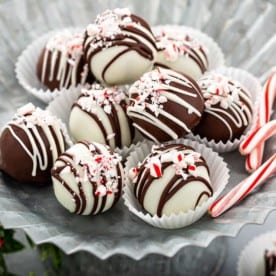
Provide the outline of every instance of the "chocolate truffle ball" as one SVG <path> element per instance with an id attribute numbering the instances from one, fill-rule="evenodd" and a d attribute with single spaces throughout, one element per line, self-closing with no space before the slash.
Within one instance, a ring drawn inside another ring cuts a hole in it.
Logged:
<path id="1" fill-rule="evenodd" d="M 155 40 L 149 25 L 141 18 L 133 14 L 127 9 L 115 9 L 113 10 L 108 10 L 97 16 L 95 24 L 91 24 L 86 28 L 84 46 L 84 52 L 86 60 L 93 74 L 97 80 L 108 85 L 115 85 L 131 83 L 137 80 L 144 73 L 152 68 L 156 52 Z"/>
<path id="2" fill-rule="evenodd" d="M 252 102 L 250 92 L 238 82 L 217 73 L 212 73 L 201 78 L 198 82 L 203 94 L 205 101 L 205 109 L 202 118 L 200 122 L 194 131 L 195 134 L 199 134 L 201 138 L 205 137 L 209 140 L 213 140 L 216 142 L 222 141 L 223 142 L 232 141 L 236 138 L 239 138 L 251 121 L 252 119 Z"/>
<path id="3" fill-rule="evenodd" d="M 68 88 L 71 86 L 76 86 L 79 84 L 92 83 L 94 79 L 85 62 L 83 56 L 83 34 L 73 33 L 67 30 L 62 32 L 57 33 L 50 38 L 41 53 L 37 65 L 37 75 L 40 81 L 51 90 L 64 88 Z"/>
<path id="4" fill-rule="evenodd" d="M 265 249 L 264 254 L 262 259 L 262 263 L 260 260 L 259 264 L 260 268 L 259 266 L 260 273 L 256 275 L 263 275 L 267 276 L 274 275 L 276 271 L 276 258 L 275 243 L 276 242 L 272 241 L 273 238 L 271 237 L 271 248 L 267 249 Z M 267 242 L 266 241 L 264 238 L 263 243 Z"/>
<path id="5" fill-rule="evenodd" d="M 186 75 L 167 69 L 156 68 L 158 69 L 144 74 L 142 78 L 133 84 L 129 91 L 130 103 L 127 109 L 127 113 L 133 121 L 133 125 L 146 137 L 156 142 L 161 142 L 179 138 L 190 132 L 198 123 L 201 117 L 204 107 L 204 101 L 200 89 L 195 81 Z"/>
<path id="6" fill-rule="evenodd" d="M 82 89 L 82 92 L 77 101 L 73 104 L 69 120 L 69 128 L 72 136 L 75 141 L 86 140 L 92 142 L 96 142 L 109 145 L 113 149 L 117 147 L 121 148 L 125 146 L 129 146 L 132 140 L 134 131 L 129 119 L 126 115 L 126 96 L 123 89 L 114 87 L 112 88 L 105 88 L 98 84 L 94 84 L 90 89 Z"/>
<path id="7" fill-rule="evenodd" d="M 190 35 L 183 32 L 172 29 L 158 29 L 155 32 L 157 50 L 158 48 L 155 64 L 157 66 L 174 70 L 179 72 L 184 73 L 195 79 L 201 77 L 208 67 L 207 49 L 202 45 L 194 38 Z"/>
<path id="8" fill-rule="evenodd" d="M 52 177 L 55 195 L 58 201 L 67 209 L 73 213 L 84 215 L 96 214 L 104 212 L 111 208 L 119 199 L 121 194 L 123 177 L 123 170 L 120 161 L 120 156 L 110 151 L 107 146 L 96 143 L 92 143 L 81 141 L 70 148 L 57 159 L 52 170 Z"/>
<path id="9" fill-rule="evenodd" d="M 186 212 L 194 209 L 212 196 L 213 192 L 212 188 L 210 184 L 209 171 L 208 167 L 203 157 L 192 148 L 181 144 L 173 144 L 169 145 L 153 146 L 152 151 L 138 167 L 130 169 L 129 176 L 133 179 L 134 185 L 134 195 L 145 210 L 151 214 L 159 216 L 165 215 L 169 216 L 173 214 L 178 214 L 181 212 Z"/>
<path id="10" fill-rule="evenodd" d="M 43 184 L 51 184 L 51 175 L 50 171 L 55 160 L 65 149 L 65 144 L 63 132 L 61 124 L 59 120 L 48 112 L 35 107 L 31 104 L 27 104 L 18 110 L 12 121 L 7 124 L 2 130 L 0 138 L 0 166 L 1 170 L 17 181 L 26 183 Z"/>

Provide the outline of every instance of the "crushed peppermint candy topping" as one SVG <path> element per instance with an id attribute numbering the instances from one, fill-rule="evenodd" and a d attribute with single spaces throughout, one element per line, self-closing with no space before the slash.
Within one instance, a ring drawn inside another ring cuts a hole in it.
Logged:
<path id="1" fill-rule="evenodd" d="M 87 155 L 83 155 L 80 157 L 74 155 L 74 160 L 80 167 L 79 171 L 78 180 L 83 183 L 88 181 L 96 184 L 96 188 L 95 195 L 100 197 L 118 192 L 118 183 L 117 166 L 121 161 L 121 157 L 116 153 L 111 152 L 107 154 L 103 154 L 95 153 L 95 148 L 91 147 L 90 151 Z"/>
<path id="2" fill-rule="evenodd" d="M 157 30 L 155 33 L 156 40 L 156 44 L 158 49 L 164 51 L 165 58 L 169 61 L 175 61 L 181 56 L 189 56 L 192 50 L 195 51 L 199 51 L 201 50 L 207 53 L 207 49 L 202 45 L 196 39 L 191 37 L 189 34 L 182 32 L 178 31 L 166 30 Z"/>
<path id="3" fill-rule="evenodd" d="M 162 91 L 168 90 L 167 86 L 169 85 L 170 81 L 168 77 L 167 73 L 165 69 L 157 68 L 159 69 L 154 70 L 143 75 L 140 79 L 134 83 L 134 85 L 130 88 L 129 93 L 131 97 L 131 105 L 143 110 L 146 108 L 153 112 L 156 117 L 158 117 L 161 109 L 163 109 L 163 104 L 167 102 L 167 97 L 162 94 Z M 138 94 L 134 99 L 132 94 Z"/>
<path id="4" fill-rule="evenodd" d="M 96 17 L 95 24 L 90 24 L 86 29 L 88 36 L 91 36 L 101 38 L 111 38 L 115 35 L 123 33 L 122 32 L 121 26 L 128 26 L 132 24 L 133 24 L 133 22 L 131 18 L 131 14 L 130 10 L 126 8 L 120 9 L 116 8 L 118 9 L 111 10 L 107 10 Z"/>
<path id="5" fill-rule="evenodd" d="M 15 123 L 19 125 L 23 125 L 27 127 L 27 128 L 31 128 L 35 125 L 41 126 L 42 125 L 51 125 L 53 126 L 58 124 L 59 126 L 59 120 L 47 110 L 43 110 L 39 108 L 34 106 L 32 103 L 28 103 L 17 110 L 12 120 L 12 123 Z"/>
<path id="6" fill-rule="evenodd" d="M 46 45 L 46 49 L 51 50 L 49 51 L 54 51 L 56 50 L 61 52 L 65 55 L 70 58 L 70 62 L 72 63 L 80 57 L 83 53 L 83 45 L 84 35 L 81 33 L 74 33 L 68 30 L 66 30 L 57 33 L 49 39 Z"/>
<path id="7" fill-rule="evenodd" d="M 215 105 L 219 104 L 220 108 L 227 109 L 231 107 L 233 103 L 243 106 L 243 102 L 241 101 L 240 96 L 242 89 L 242 85 L 238 82 L 232 80 L 225 76 L 215 73 L 211 73 L 199 80 L 199 85 L 201 88 L 205 101 L 205 107 L 208 109 Z"/>
<path id="8" fill-rule="evenodd" d="M 107 88 L 102 86 L 99 84 L 95 84 L 88 88 L 83 88 L 80 96 L 77 102 L 77 104 L 81 106 L 82 109 L 88 112 L 96 114 L 97 112 L 97 107 L 100 106 L 102 107 L 105 113 L 110 114 L 112 113 L 112 105 L 120 105 L 126 98 L 126 96 L 124 90 L 120 88 L 116 87 L 111 87 Z"/>
<path id="9" fill-rule="evenodd" d="M 192 152 L 188 153 L 184 150 L 180 150 L 172 149 L 164 153 L 158 149 L 163 146 L 154 146 L 152 148 L 152 152 L 146 159 L 145 167 L 149 169 L 151 176 L 155 178 L 159 178 L 163 176 L 162 168 L 162 164 L 168 162 L 172 163 L 175 169 L 176 175 L 181 175 L 185 181 L 189 176 L 197 177 L 198 173 L 195 163 L 198 162 L 201 156 L 199 152 Z M 141 164 L 135 168 L 131 168 L 127 175 L 131 178 L 134 183 L 136 181 L 140 170 Z"/>

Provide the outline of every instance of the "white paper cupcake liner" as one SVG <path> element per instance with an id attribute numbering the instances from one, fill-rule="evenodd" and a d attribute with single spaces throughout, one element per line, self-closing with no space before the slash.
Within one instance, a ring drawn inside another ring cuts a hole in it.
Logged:
<path id="1" fill-rule="evenodd" d="M 275 251 L 276 249 L 275 240 L 276 242 L 276 231 L 272 231 L 261 235 L 255 238 L 251 241 L 247 245 L 242 252 L 239 258 L 237 270 L 239 276 L 260 276 L 265 275 L 264 260 L 264 255 L 266 249 Z"/>
<path id="2" fill-rule="evenodd" d="M 197 39 L 200 43 L 201 44 L 206 47 L 207 51 L 208 63 L 208 70 L 206 71 L 210 71 L 220 67 L 223 66 L 225 61 L 223 52 L 219 46 L 211 37 L 204 33 L 196 29 L 190 27 L 178 25 L 159 25 L 161 26 L 156 26 L 152 27 L 152 29 L 154 33 L 160 30 L 173 30 L 178 32 L 182 32 L 186 34 L 190 34 L 191 36 L 192 37 Z"/>
<path id="3" fill-rule="evenodd" d="M 64 122 L 67 129 L 69 130 L 69 119 L 72 105 L 78 98 L 81 92 L 81 86 L 77 86 L 79 87 L 73 87 L 70 89 L 70 93 L 62 93 L 54 98 L 48 105 L 46 109 Z M 129 153 L 133 151 L 136 145 L 136 143 L 143 140 L 143 137 L 142 139 L 140 135 L 136 130 L 134 139 L 132 144 L 128 146 L 124 146 L 122 149 L 118 148 L 114 149 L 114 151 L 121 155 L 124 161 L 129 154 Z M 72 144 L 73 144 L 72 138 L 70 138 L 70 133 L 68 130 L 69 134 L 69 138 Z"/>
<path id="4" fill-rule="evenodd" d="M 151 152 L 151 147 L 155 143 L 148 141 L 141 143 L 132 151 L 127 159 L 125 166 L 126 184 L 123 190 L 123 196 L 124 202 L 130 212 L 131 212 L 147 223 L 158 228 L 171 229 L 175 229 L 190 225 L 198 220 L 207 212 L 208 208 L 215 200 L 223 190 L 227 184 L 229 179 L 229 170 L 226 163 L 223 160 L 217 153 L 208 148 L 204 145 L 198 143 L 198 142 L 185 139 L 179 139 L 177 140 L 168 142 L 169 144 L 176 143 L 181 143 L 192 147 L 204 157 L 209 167 L 211 183 L 213 190 L 213 196 L 211 197 L 201 205 L 197 206 L 195 210 L 190 210 L 187 212 L 176 215 L 158 217 L 157 215 L 152 216 L 145 212 L 135 197 L 133 191 L 133 184 L 128 177 L 128 173 L 131 168 L 136 167 L 138 163 L 143 161 L 147 155 Z"/>
<path id="5" fill-rule="evenodd" d="M 213 140 L 209 140 L 206 138 L 202 138 L 198 135 L 191 134 L 187 135 L 187 138 L 195 140 L 205 144 L 213 149 L 218 152 L 229 152 L 234 150 L 238 148 L 240 143 L 245 137 L 251 128 L 255 125 L 256 121 L 256 112 L 259 100 L 261 90 L 262 90 L 261 86 L 259 82 L 253 75 L 248 72 L 241 69 L 230 67 L 220 67 L 213 71 L 221 74 L 239 82 L 251 93 L 253 105 L 253 117 L 251 122 L 245 130 L 243 134 L 239 138 L 235 138 L 233 141 L 221 142 L 223 141 L 217 142 Z"/>
<path id="6" fill-rule="evenodd" d="M 36 70 L 37 62 L 41 53 L 47 42 L 54 34 L 62 31 L 67 30 L 74 32 L 82 31 L 80 28 L 69 28 L 67 29 L 57 30 L 49 32 L 33 41 L 22 53 L 18 58 L 16 64 L 15 69 L 16 77 L 18 81 L 26 91 L 30 93 L 44 102 L 47 103 L 54 99 L 57 95 L 65 93 L 70 93 L 72 88 L 74 89 L 75 87 L 66 88 L 50 90 L 44 85 L 40 81 L 37 76 Z"/>

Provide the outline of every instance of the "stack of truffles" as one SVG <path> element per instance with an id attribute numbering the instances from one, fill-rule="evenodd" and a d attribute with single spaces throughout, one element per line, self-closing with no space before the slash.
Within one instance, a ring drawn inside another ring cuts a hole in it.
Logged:
<path id="1" fill-rule="evenodd" d="M 207 72 L 209 68 L 208 49 L 194 37 L 179 30 L 168 29 L 153 31 L 145 20 L 133 14 L 127 9 L 106 10 L 95 18 L 95 22 L 79 33 L 65 31 L 54 34 L 48 41 L 42 51 L 37 62 L 37 75 L 42 84 L 52 90 L 82 85 L 81 93 L 72 106 L 68 119 L 69 132 L 75 144 L 66 150 L 66 129 L 60 121 L 49 113 L 29 104 L 18 110 L 12 121 L 7 124 L 2 131 L 0 139 L 0 169 L 18 182 L 42 184 L 53 183 L 54 191 L 59 202 L 71 212 L 87 215 L 104 212 L 110 208 L 119 200 L 124 182 L 124 173 L 120 155 L 112 150 L 132 145 L 135 130 L 156 144 L 144 161 L 128 173 L 133 182 L 135 196 L 148 213 L 159 216 L 175 214 L 192 210 L 212 196 L 213 192 L 208 165 L 203 157 L 192 148 L 182 144 L 166 144 L 167 141 L 178 139 L 190 133 L 197 134 L 210 140 L 226 142 L 239 138 L 252 120 L 252 103 L 250 92 L 237 81 L 214 72 Z"/>

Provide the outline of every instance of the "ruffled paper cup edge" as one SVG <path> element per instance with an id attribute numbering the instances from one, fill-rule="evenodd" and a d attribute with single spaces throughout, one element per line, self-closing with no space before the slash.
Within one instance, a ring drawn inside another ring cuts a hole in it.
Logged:
<path id="1" fill-rule="evenodd" d="M 48 39 L 56 33 L 64 31 L 69 31 L 76 32 L 81 31 L 81 28 L 68 27 L 70 28 L 59 29 L 51 31 L 41 36 L 36 39 L 24 49 L 16 61 L 15 68 L 15 74 L 18 81 L 21 86 L 29 93 L 33 95 L 42 101 L 48 103 L 52 100 L 57 96 L 64 93 L 70 93 L 72 88 L 81 87 L 80 83 L 76 87 L 72 86 L 68 88 L 65 88 L 50 90 L 39 81 L 36 72 L 36 65 L 40 54 Z M 26 75 L 27 73 L 30 79 L 36 81 L 31 82 L 27 79 Z M 25 72 L 29 70 L 29 73 Z"/>
<path id="2" fill-rule="evenodd" d="M 255 126 L 257 121 L 257 110 L 262 88 L 258 80 L 250 73 L 242 69 L 233 67 L 221 67 L 211 72 L 221 73 L 221 74 L 232 78 L 238 81 L 251 93 L 253 105 L 253 118 L 251 122 L 247 127 L 243 133 L 239 138 L 235 138 L 233 141 L 221 142 L 223 141 L 217 142 L 213 140 L 208 140 L 207 138 L 203 138 L 198 135 L 195 135 L 191 133 L 186 136 L 188 138 L 202 143 L 216 151 L 221 153 L 228 152 L 236 150 L 241 142 Z M 247 86 L 239 77 L 241 76 L 248 81 Z M 252 88 L 248 88 L 251 84 Z M 210 72 L 205 73 L 209 74 Z"/>
<path id="3" fill-rule="evenodd" d="M 125 166 L 125 185 L 123 189 L 123 196 L 124 203 L 131 213 L 132 213 L 147 223 L 157 228 L 170 229 L 178 229 L 190 225 L 198 220 L 207 212 L 209 207 L 223 191 L 228 182 L 230 176 L 228 166 L 218 154 L 206 146 L 195 141 L 180 138 L 180 139 L 168 142 L 169 144 L 180 143 L 193 147 L 196 151 L 200 152 L 205 159 L 209 167 L 211 174 L 211 182 L 214 189 L 213 197 L 211 197 L 201 205 L 197 206 L 195 210 L 190 210 L 187 212 L 183 212 L 176 215 L 174 214 L 169 216 L 163 215 L 161 218 L 156 215 L 152 216 L 144 211 L 142 209 L 134 195 L 131 189 L 133 185 L 128 177 L 128 172 L 137 162 L 142 161 L 150 151 L 151 146 L 155 143 L 148 141 L 140 142 L 133 151 L 132 151 L 127 159 Z M 139 153 L 139 158 L 137 152 L 140 150 L 144 151 Z"/>

